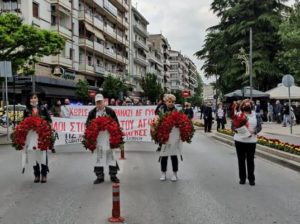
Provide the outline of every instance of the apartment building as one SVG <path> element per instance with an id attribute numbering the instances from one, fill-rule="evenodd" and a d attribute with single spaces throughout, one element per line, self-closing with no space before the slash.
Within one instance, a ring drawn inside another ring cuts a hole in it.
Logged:
<path id="1" fill-rule="evenodd" d="M 149 47 L 147 45 L 148 34 L 147 30 L 147 26 L 149 23 L 143 16 L 136 8 L 132 7 L 131 12 L 131 35 L 130 58 L 130 69 L 129 73 L 131 77 L 132 92 L 131 93 L 132 96 L 140 96 L 143 91 L 140 85 L 141 80 L 146 74 L 149 63 L 147 59 L 147 55 L 149 51 Z"/>
<path id="2" fill-rule="evenodd" d="M 170 69 L 170 74 L 171 92 L 176 92 L 178 91 L 189 90 L 193 96 L 194 92 L 194 89 L 198 86 L 197 81 L 197 75 L 198 75 L 196 66 L 195 65 L 192 61 L 192 60 L 187 57 L 182 55 L 180 51 L 171 50 L 169 59 L 171 64 Z"/>
<path id="3" fill-rule="evenodd" d="M 153 34 L 149 35 L 149 41 L 152 45 L 153 49 L 155 49 L 161 56 L 162 54 L 163 73 L 163 83 L 164 91 L 167 92 L 171 92 L 170 73 L 170 63 L 169 59 L 170 55 L 170 50 L 171 48 L 169 43 L 167 39 L 161 34 Z"/>
<path id="4" fill-rule="evenodd" d="M 162 88 L 164 88 L 164 71 L 163 54 L 159 51 L 161 50 L 156 49 L 154 43 L 148 40 L 147 43 L 148 48 L 149 50 L 147 56 L 148 63 L 149 63 L 147 67 L 147 73 L 155 74 L 157 78 L 158 83 L 160 83 Z"/>
<path id="5" fill-rule="evenodd" d="M 101 85 L 105 77 L 110 74 L 116 77 L 122 78 L 127 73 L 126 66 L 128 63 L 129 31 L 129 12 L 130 0 L 29 0 L 25 1 L 17 0 L 0 0 L 0 12 L 12 12 L 22 17 L 25 23 L 30 24 L 45 29 L 55 31 L 62 35 L 65 39 L 65 47 L 59 55 L 55 56 L 43 57 L 36 66 L 36 74 L 32 80 L 26 80 L 34 83 L 36 92 L 44 94 L 47 97 L 74 97 L 76 81 L 79 79 L 87 80 L 90 86 L 97 88 Z M 20 84 L 21 91 L 29 91 L 25 87 L 29 84 L 24 82 L 24 87 Z"/>

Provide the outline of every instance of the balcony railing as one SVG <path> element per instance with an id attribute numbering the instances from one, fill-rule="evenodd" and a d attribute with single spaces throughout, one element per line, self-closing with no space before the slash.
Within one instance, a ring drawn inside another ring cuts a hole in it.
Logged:
<path id="1" fill-rule="evenodd" d="M 108 49 L 105 48 L 104 51 L 105 54 L 110 57 L 116 59 L 116 52 L 112 51 L 114 50 Z"/>
<path id="2" fill-rule="evenodd" d="M 72 9 L 71 2 L 68 0 L 50 0 L 50 3 L 54 4 L 58 4 L 62 6 L 71 11 Z"/>
<path id="3" fill-rule="evenodd" d="M 148 66 L 149 63 L 148 62 L 146 58 L 146 57 L 143 56 L 139 54 L 137 54 L 134 59 L 135 62 L 143 66 Z"/>
<path id="4" fill-rule="evenodd" d="M 105 69 L 105 68 L 99 65 L 96 65 L 95 67 L 95 71 L 96 73 L 105 75 L 106 74 Z"/>
<path id="5" fill-rule="evenodd" d="M 104 46 L 101 44 L 95 41 L 94 42 L 94 47 L 95 51 L 97 51 L 101 53 L 105 52 L 104 51 Z"/>
<path id="6" fill-rule="evenodd" d="M 141 25 L 136 23 L 134 26 L 135 31 L 139 33 L 141 35 L 145 37 L 149 36 L 148 35 L 146 28 L 145 28 Z"/>
<path id="7" fill-rule="evenodd" d="M 81 62 L 79 65 L 79 70 L 83 72 L 94 73 L 94 67 L 90 65 L 86 64 L 88 63 Z"/>
<path id="8" fill-rule="evenodd" d="M 94 15 L 94 23 L 93 23 L 95 27 L 101 30 L 103 30 L 103 25 L 104 27 L 103 22 L 104 21 L 102 21 L 96 17 Z"/>
<path id="9" fill-rule="evenodd" d="M 64 27 L 60 25 L 53 25 L 52 27 L 51 25 L 51 30 L 54 31 L 58 32 L 59 33 L 65 37 L 70 38 L 72 38 L 72 31 L 67 28 Z"/>
<path id="10" fill-rule="evenodd" d="M 145 45 L 147 44 L 143 42 L 138 40 L 135 40 L 134 43 L 135 46 L 143 49 L 147 51 L 149 51 L 149 49 L 147 45 Z"/>
<path id="11" fill-rule="evenodd" d="M 61 65 L 68 67 L 72 67 L 72 60 L 64 57 L 60 55 L 55 55 L 57 56 L 52 56 L 51 60 L 52 64 L 56 64 Z"/>
<path id="12" fill-rule="evenodd" d="M 116 38 L 116 33 L 114 29 L 112 27 L 108 26 L 104 26 L 104 31 L 108 34 L 114 38 Z"/>
<path id="13" fill-rule="evenodd" d="M 102 8 L 103 8 L 103 0 L 94 0 L 95 3 Z"/>
<path id="14" fill-rule="evenodd" d="M 92 41 L 85 38 L 79 38 L 79 46 L 89 47 L 89 48 L 93 49 L 93 42 Z"/>
<path id="15" fill-rule="evenodd" d="M 79 20 L 84 20 L 92 24 L 93 24 L 93 18 L 92 13 L 88 12 L 84 12 L 82 9 L 79 13 Z"/>

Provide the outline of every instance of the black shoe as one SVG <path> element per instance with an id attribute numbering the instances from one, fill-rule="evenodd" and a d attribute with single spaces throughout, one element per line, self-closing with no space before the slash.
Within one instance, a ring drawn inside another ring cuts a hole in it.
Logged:
<path id="1" fill-rule="evenodd" d="M 56 153 L 56 151 L 54 148 L 52 149 L 51 150 L 52 153 Z"/>
<path id="2" fill-rule="evenodd" d="M 240 179 L 239 184 L 244 185 L 245 184 L 245 180 L 241 180 Z"/>
<path id="3" fill-rule="evenodd" d="M 111 175 L 111 182 L 116 183 L 120 183 L 120 180 L 116 177 L 118 176 L 113 175 L 112 177 Z"/>
<path id="4" fill-rule="evenodd" d="M 95 184 L 99 184 L 103 182 L 104 182 L 104 178 L 97 178 L 96 181 L 95 179 L 93 183 Z"/>
<path id="5" fill-rule="evenodd" d="M 255 184 L 255 182 L 253 181 L 249 181 L 249 185 L 254 186 Z"/>
<path id="6" fill-rule="evenodd" d="M 157 148 L 157 152 L 160 152 L 161 150 L 161 146 L 160 146 Z"/>
<path id="7" fill-rule="evenodd" d="M 40 176 L 35 176 L 34 183 L 39 183 L 40 181 Z"/>
<path id="8" fill-rule="evenodd" d="M 41 183 L 46 183 L 47 181 L 47 176 L 42 176 Z"/>

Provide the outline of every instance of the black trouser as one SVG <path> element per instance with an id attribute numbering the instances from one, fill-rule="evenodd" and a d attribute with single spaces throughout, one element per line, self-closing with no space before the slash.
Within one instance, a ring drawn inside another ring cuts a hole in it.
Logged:
<path id="1" fill-rule="evenodd" d="M 210 132 L 211 131 L 212 121 L 211 119 L 204 119 L 205 132 Z"/>
<path id="2" fill-rule="evenodd" d="M 169 156 L 162 156 L 161 159 L 161 170 L 162 172 L 166 172 L 167 171 L 168 157 Z M 178 170 L 178 159 L 177 155 L 173 156 L 170 156 L 171 158 L 173 170 L 173 172 L 177 172 Z"/>
<path id="3" fill-rule="evenodd" d="M 254 158 L 255 153 L 256 143 L 246 143 L 235 141 L 236 150 L 238 159 L 239 175 L 239 177 L 241 181 L 245 181 L 246 179 L 246 168 L 245 161 L 247 164 L 247 166 L 248 180 L 252 182 L 253 181 L 254 183 L 255 179 L 254 170 L 255 169 Z"/>
<path id="4" fill-rule="evenodd" d="M 94 171 L 97 177 L 100 176 L 104 175 L 104 168 L 102 167 L 96 167 L 95 165 L 94 170 Z M 109 166 L 109 175 L 114 176 L 116 176 L 117 175 L 118 167 L 119 166 Z"/>
<path id="5" fill-rule="evenodd" d="M 217 118 L 217 131 L 220 127 L 220 125 L 222 129 L 225 129 L 224 120 L 223 118 Z"/>
<path id="6" fill-rule="evenodd" d="M 40 167 L 39 162 L 38 164 L 37 161 L 35 166 L 33 166 L 34 171 L 34 175 L 37 177 L 39 177 L 41 175 L 45 177 L 46 177 L 49 170 L 47 165 L 41 164 L 41 170 Z"/>

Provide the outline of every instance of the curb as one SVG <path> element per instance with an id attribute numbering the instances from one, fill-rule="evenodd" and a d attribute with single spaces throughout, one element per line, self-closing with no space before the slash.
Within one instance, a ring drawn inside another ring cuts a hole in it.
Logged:
<path id="1" fill-rule="evenodd" d="M 270 161 L 274 162 L 278 164 L 294 170 L 300 172 L 300 156 L 273 149 L 269 147 L 257 144 L 256 147 L 256 154 L 261 157 Z M 217 140 L 234 147 L 234 144 L 233 137 L 224 134 L 218 133 L 215 134 L 210 136 L 216 140 Z"/>

